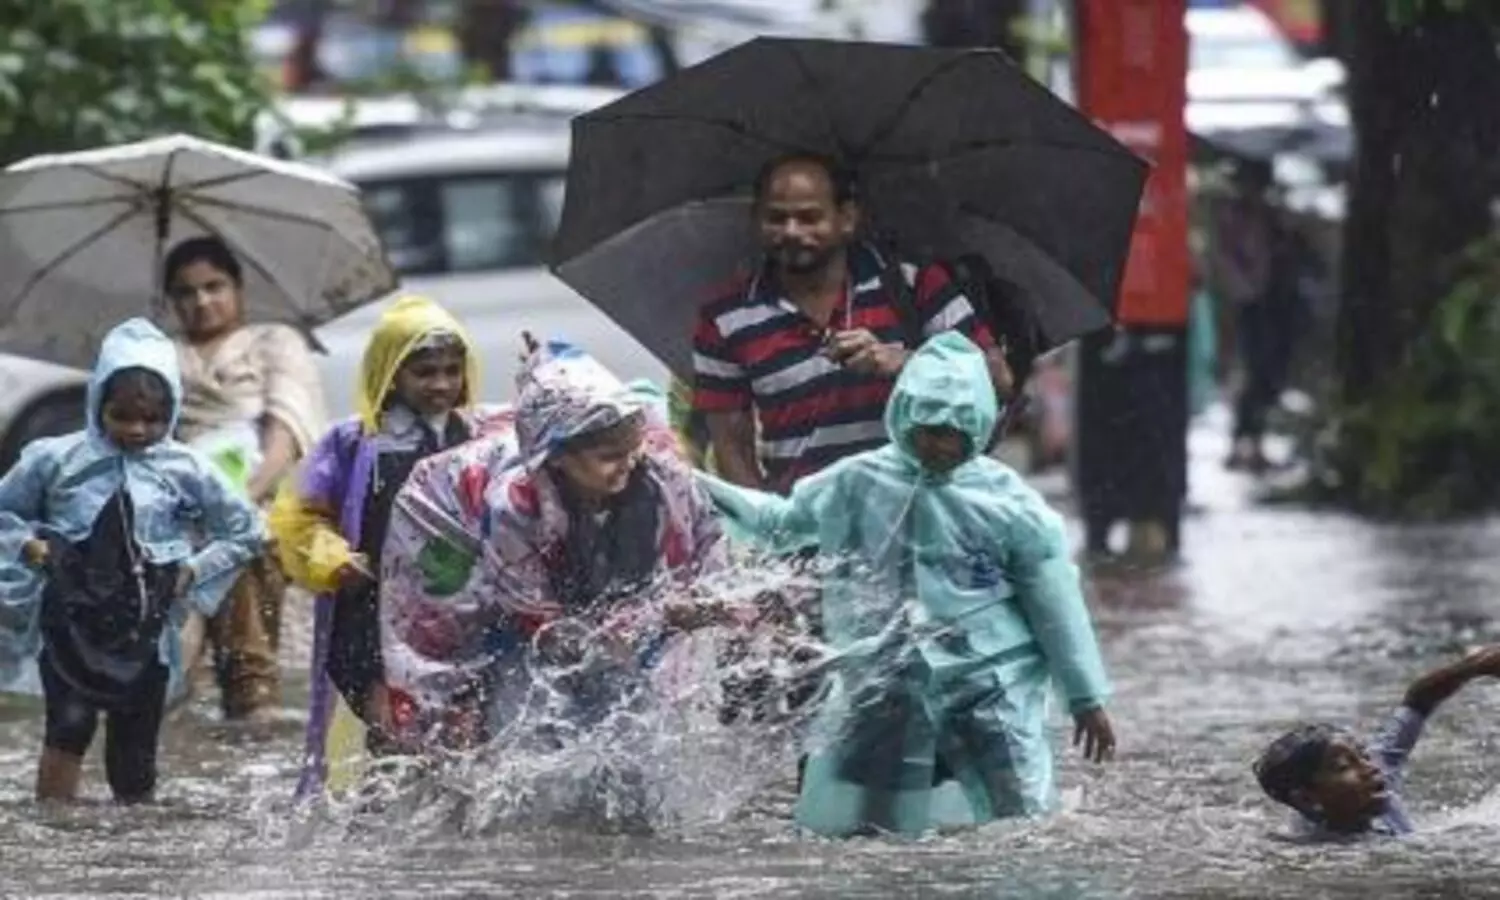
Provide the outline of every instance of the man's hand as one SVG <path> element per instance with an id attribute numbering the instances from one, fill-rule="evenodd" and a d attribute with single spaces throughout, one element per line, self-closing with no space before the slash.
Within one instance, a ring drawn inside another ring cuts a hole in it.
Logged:
<path id="1" fill-rule="evenodd" d="M 1102 707 L 1075 714 L 1075 733 L 1072 745 L 1076 747 L 1082 744 L 1084 749 L 1084 757 L 1098 763 L 1112 760 L 1115 752 L 1115 740 L 1109 718 Z"/>
<path id="2" fill-rule="evenodd" d="M 903 345 L 883 343 L 867 328 L 836 332 L 832 335 L 824 352 L 829 359 L 847 369 L 862 374 L 895 377 L 905 364 L 908 354 Z"/>

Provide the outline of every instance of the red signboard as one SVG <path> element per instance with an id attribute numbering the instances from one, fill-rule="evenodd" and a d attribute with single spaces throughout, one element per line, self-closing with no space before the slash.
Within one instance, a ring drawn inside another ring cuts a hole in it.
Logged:
<path id="1" fill-rule="evenodd" d="M 1189 305 L 1189 273 L 1187 175 L 1188 143 L 1184 120 L 1188 39 L 1185 26 L 1186 0 L 1077 0 L 1078 32 L 1078 102 L 1082 110 L 1123 143 L 1154 164 L 1143 195 L 1117 310 L 1120 323 L 1129 326 L 1181 327 L 1186 324 Z"/>

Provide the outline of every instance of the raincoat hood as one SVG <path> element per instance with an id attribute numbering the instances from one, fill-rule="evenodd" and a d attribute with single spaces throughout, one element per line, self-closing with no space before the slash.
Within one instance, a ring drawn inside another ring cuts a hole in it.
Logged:
<path id="1" fill-rule="evenodd" d="M 629 417 L 647 411 L 649 400 L 639 391 L 633 391 L 593 358 L 575 346 L 563 341 L 548 341 L 528 358 L 518 376 L 516 427 L 520 454 L 529 468 L 538 468 L 554 456 L 567 441 L 585 434 L 613 427 Z"/>
<path id="2" fill-rule="evenodd" d="M 399 298 L 378 320 L 361 361 L 356 405 L 361 423 L 367 434 L 379 431 L 381 411 L 386 398 L 393 387 L 398 370 L 407 357 L 422 347 L 424 340 L 436 334 L 444 333 L 453 335 L 465 350 L 465 389 L 460 405 L 466 407 L 474 403 L 473 390 L 480 383 L 478 355 L 471 339 L 461 323 L 443 307 L 425 296 L 407 295 Z"/>
<path id="3" fill-rule="evenodd" d="M 944 426 L 957 429 L 969 437 L 968 460 L 978 456 L 987 445 L 1003 411 L 995 392 L 984 355 L 978 346 L 959 332 L 947 331 L 928 340 L 903 367 L 886 410 L 885 424 L 892 443 L 909 459 L 915 459 L 910 433 L 919 426 Z"/>
<path id="4" fill-rule="evenodd" d="M 133 318 L 116 326 L 103 339 L 96 364 L 87 387 L 86 423 L 90 437 L 106 441 L 100 419 L 105 384 L 114 373 L 130 368 L 143 368 L 156 373 L 164 379 L 169 389 L 172 407 L 168 435 L 175 431 L 182 404 L 182 391 L 177 349 L 170 339 L 151 322 L 143 318 Z"/>

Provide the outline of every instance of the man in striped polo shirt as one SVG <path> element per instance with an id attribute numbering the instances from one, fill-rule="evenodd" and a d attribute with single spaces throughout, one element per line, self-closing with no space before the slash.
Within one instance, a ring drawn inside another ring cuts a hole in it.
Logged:
<path id="1" fill-rule="evenodd" d="M 694 337 L 695 386 L 694 407 L 705 416 L 718 472 L 733 483 L 785 493 L 798 480 L 849 456 L 887 443 L 883 413 L 898 373 L 919 339 L 951 328 L 963 332 L 988 352 L 993 379 L 1002 398 L 1010 392 L 1010 373 L 987 328 L 941 266 L 918 268 L 882 256 L 874 247 L 854 239 L 860 218 L 852 178 L 832 161 L 798 153 L 767 165 L 756 182 L 754 213 L 766 258 L 750 282 L 702 308 Z"/>

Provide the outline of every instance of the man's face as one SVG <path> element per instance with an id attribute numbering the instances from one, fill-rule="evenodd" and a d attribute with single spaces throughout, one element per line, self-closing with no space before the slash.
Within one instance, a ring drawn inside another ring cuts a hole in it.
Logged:
<path id="1" fill-rule="evenodd" d="M 756 213 L 763 248 L 779 269 L 794 274 L 808 274 L 825 269 L 852 239 L 858 217 L 854 203 L 838 204 L 831 176 L 823 167 L 813 162 L 793 161 L 778 168 L 767 181 L 763 196 L 759 198 Z"/>

